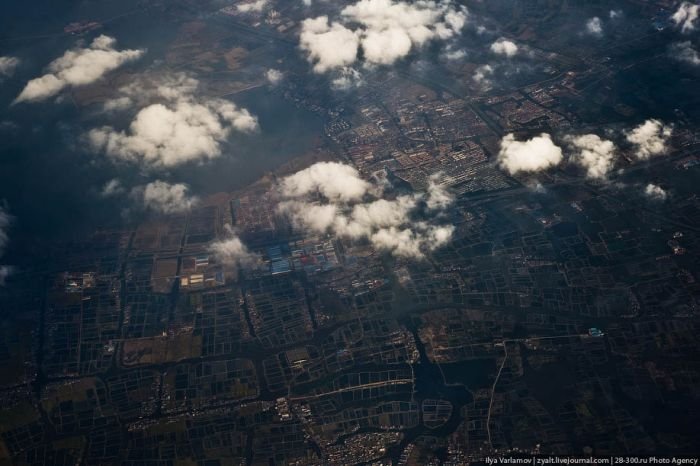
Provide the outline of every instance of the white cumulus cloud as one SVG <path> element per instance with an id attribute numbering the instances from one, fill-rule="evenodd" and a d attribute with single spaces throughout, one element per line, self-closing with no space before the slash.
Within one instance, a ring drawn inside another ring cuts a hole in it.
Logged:
<path id="1" fill-rule="evenodd" d="M 220 263 L 232 266 L 250 266 L 260 261 L 259 256 L 251 252 L 230 227 L 227 230 L 225 238 L 214 242 L 210 245 L 209 250 Z"/>
<path id="2" fill-rule="evenodd" d="M 0 257 L 4 254 L 9 238 L 7 231 L 11 223 L 12 218 L 7 211 L 6 208 L 0 205 Z"/>
<path id="3" fill-rule="evenodd" d="M 318 73 L 350 67 L 357 61 L 361 50 L 365 65 L 389 65 L 406 56 L 414 49 L 422 46 L 432 40 L 446 40 L 460 33 L 467 20 L 466 8 L 453 6 L 448 0 L 436 1 L 422 0 L 412 3 L 390 0 L 361 0 L 343 9 L 338 20 L 330 22 L 328 16 L 321 16 L 303 21 L 300 37 L 301 48 L 307 53 L 308 60 L 314 64 L 314 71 Z"/>
<path id="4" fill-rule="evenodd" d="M 161 84 L 147 91 L 133 91 L 132 87 L 124 89 L 126 101 L 120 108 L 129 108 L 134 99 L 156 96 L 160 101 L 141 108 L 131 122 L 126 130 L 120 130 L 107 126 L 91 130 L 86 136 L 91 147 L 119 160 L 144 163 L 148 167 L 156 168 L 171 167 L 191 162 L 199 162 L 218 157 L 222 152 L 221 146 L 228 138 L 232 131 L 247 133 L 258 130 L 258 120 L 245 109 L 237 107 L 234 103 L 220 98 L 195 98 L 193 94 L 197 84 L 197 80 L 180 78 L 171 83 Z"/>
<path id="5" fill-rule="evenodd" d="M 595 179 L 605 179 L 613 166 L 613 161 L 616 149 L 613 142 L 608 140 L 602 139 L 598 136 L 594 134 L 587 134 L 575 137 L 570 140 L 572 145 L 577 151 L 574 161 L 586 169 L 587 173 L 587 177 Z"/>
<path id="6" fill-rule="evenodd" d="M 472 78 L 476 84 L 480 87 L 485 90 L 491 87 L 491 82 L 490 78 L 493 74 L 494 71 L 492 65 L 484 64 L 477 67 Z"/>
<path id="7" fill-rule="evenodd" d="M 691 3 L 687 1 L 685 1 L 680 4 L 678 8 L 671 18 L 677 26 L 681 27 L 681 31 L 685 33 L 693 32 L 696 28 L 696 23 L 700 13 L 700 5 Z"/>
<path id="8" fill-rule="evenodd" d="M 518 46 L 513 42 L 504 38 L 501 38 L 491 44 L 490 49 L 494 54 L 503 55 L 509 57 L 515 56 L 518 52 Z"/>
<path id="9" fill-rule="evenodd" d="M 444 58 L 450 61 L 457 61 L 462 59 L 467 56 L 467 50 L 455 48 L 448 45 L 445 49 L 444 53 L 442 55 Z"/>
<path id="10" fill-rule="evenodd" d="M 0 286 L 4 286 L 7 278 L 12 272 L 13 271 L 13 267 L 12 266 L 0 265 Z"/>
<path id="11" fill-rule="evenodd" d="M 117 196 L 125 192 L 125 188 L 119 180 L 115 178 L 110 180 L 106 182 L 101 191 L 100 194 L 103 197 L 110 197 Z"/>
<path id="12" fill-rule="evenodd" d="M 87 85 L 96 82 L 109 72 L 114 70 L 126 63 L 140 58 L 145 50 L 115 50 L 116 39 L 102 35 L 93 40 L 87 48 L 76 48 L 65 52 L 63 56 L 50 63 L 48 67 L 49 73 L 29 81 L 14 102 L 34 102 L 44 100 L 56 95 L 65 88 Z"/>
<path id="13" fill-rule="evenodd" d="M 650 119 L 625 134 L 627 141 L 634 145 L 636 149 L 635 155 L 638 159 L 643 160 L 649 159 L 650 157 L 662 154 L 667 151 L 667 142 L 672 133 L 672 128 L 660 121 L 655 119 Z"/>
<path id="14" fill-rule="evenodd" d="M 266 71 L 265 76 L 266 80 L 273 86 L 279 84 L 282 80 L 284 76 L 282 72 L 276 69 L 271 68 Z"/>
<path id="15" fill-rule="evenodd" d="M 422 211 L 424 215 L 435 217 L 445 211 L 453 202 L 453 197 L 432 179 L 426 193 L 398 196 L 392 199 L 383 198 L 380 189 L 362 179 L 354 168 L 348 165 L 332 162 L 321 162 L 282 180 L 280 191 L 285 199 L 279 205 L 279 210 L 288 216 L 295 227 L 320 233 L 330 233 L 343 238 L 368 241 L 377 249 L 402 257 L 420 258 L 427 252 L 446 244 L 451 238 L 454 229 L 452 225 L 442 225 L 416 219 L 416 214 Z M 322 199 L 318 199 L 318 194 L 322 195 Z"/>
<path id="16" fill-rule="evenodd" d="M 12 216 L 9 214 L 4 206 L 0 205 L 0 258 L 4 255 L 9 239 L 8 230 L 12 221 Z M 5 280 L 12 270 L 12 267 L 0 264 L 0 286 L 5 285 Z"/>
<path id="17" fill-rule="evenodd" d="M 695 66 L 700 65 L 700 55 L 696 49 L 694 49 L 690 41 L 679 42 L 671 45 L 670 50 L 671 57 L 679 61 L 685 62 Z"/>
<path id="18" fill-rule="evenodd" d="M 603 32 L 602 20 L 598 17 L 591 17 L 586 23 L 586 32 L 591 35 L 598 36 L 602 36 Z"/>
<path id="19" fill-rule="evenodd" d="M 424 249 L 434 250 L 448 243 L 454 232 L 454 227 L 450 225 L 446 226 L 430 226 L 424 231 L 417 231 L 411 228 L 400 228 L 392 227 L 380 229 L 372 235 L 370 239 L 373 245 L 379 249 L 389 251 L 396 256 L 401 257 L 409 257 L 418 258 L 422 257 Z"/>
<path id="20" fill-rule="evenodd" d="M 268 4 L 268 0 L 254 0 L 250 1 L 236 5 L 236 9 L 240 12 L 245 13 L 261 12 Z"/>
<path id="21" fill-rule="evenodd" d="M 525 141 L 517 141 L 512 133 L 503 137 L 501 141 L 501 147 L 498 156 L 499 165 L 511 174 L 521 172 L 532 172 L 544 170 L 557 165 L 561 162 L 563 156 L 561 148 L 554 144 L 549 134 L 544 133 Z"/>
<path id="22" fill-rule="evenodd" d="M 15 70 L 21 61 L 18 58 L 10 56 L 0 56 L 0 77 L 8 77 L 13 75 Z"/>
<path id="23" fill-rule="evenodd" d="M 332 87 L 337 90 L 349 90 L 361 86 L 364 81 L 361 73 L 352 67 L 346 67 L 339 70 L 336 74 L 331 83 Z"/>
<path id="24" fill-rule="evenodd" d="M 452 194 L 446 190 L 446 188 L 438 183 L 439 178 L 441 177 L 441 172 L 430 177 L 427 192 L 426 206 L 429 210 L 436 211 L 441 211 L 448 208 L 454 201 L 454 198 Z"/>
<path id="25" fill-rule="evenodd" d="M 322 73 L 335 68 L 341 68 L 353 64 L 356 60 L 359 47 L 359 35 L 355 32 L 336 22 L 330 24 L 327 15 L 311 19 L 307 19 L 302 22 L 302 29 L 300 37 L 300 47 L 307 52 L 308 60 L 314 64 L 313 68 L 315 72 Z"/>
<path id="26" fill-rule="evenodd" d="M 288 197 L 300 197 L 318 193 L 332 201 L 347 202 L 361 200 L 372 188 L 371 184 L 361 178 L 357 170 L 352 166 L 336 162 L 319 162 L 283 179 L 281 185 L 282 194 Z"/>
<path id="27" fill-rule="evenodd" d="M 180 183 L 173 184 L 160 180 L 156 180 L 145 185 L 133 188 L 131 192 L 131 197 L 140 202 L 145 209 L 164 214 L 174 214 L 188 211 L 198 202 L 197 198 L 189 195 L 189 189 L 187 185 Z"/>
<path id="28" fill-rule="evenodd" d="M 644 194 L 651 199 L 660 201 L 665 200 L 668 196 L 667 192 L 661 187 L 654 184 L 648 183 L 644 190 Z"/>

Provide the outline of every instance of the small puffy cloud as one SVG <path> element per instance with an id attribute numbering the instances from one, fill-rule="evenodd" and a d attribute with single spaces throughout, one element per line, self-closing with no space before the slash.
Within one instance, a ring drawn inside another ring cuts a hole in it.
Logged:
<path id="1" fill-rule="evenodd" d="M 700 65 L 700 55 L 697 50 L 694 49 L 690 41 L 685 41 L 678 43 L 673 44 L 670 48 L 670 53 L 671 57 L 679 61 L 691 64 L 696 66 Z"/>
<path id="2" fill-rule="evenodd" d="M 43 76 L 29 81 L 19 96 L 15 99 L 14 103 L 39 101 L 44 100 L 57 94 L 66 86 L 66 82 L 57 77 L 53 74 L 47 74 Z"/>
<path id="3" fill-rule="evenodd" d="M 518 52 L 518 46 L 513 42 L 504 38 L 501 38 L 491 44 L 490 49 L 494 54 L 503 55 L 509 57 L 515 56 Z"/>
<path id="4" fill-rule="evenodd" d="M 106 100 L 103 105 L 103 110 L 106 112 L 117 112 L 125 110 L 129 108 L 134 104 L 131 98 L 126 96 L 120 97 Z"/>
<path id="5" fill-rule="evenodd" d="M 532 191 L 536 193 L 541 194 L 548 192 L 547 188 L 539 181 L 535 180 L 528 180 L 526 183 L 526 187 Z"/>
<path id="6" fill-rule="evenodd" d="M 0 77 L 9 77 L 13 75 L 15 70 L 21 61 L 18 58 L 10 56 L 0 56 Z"/>
<path id="7" fill-rule="evenodd" d="M 103 187 L 100 193 L 101 197 L 110 197 L 117 196 L 124 193 L 125 189 L 122 184 L 119 180 L 115 178 L 116 179 L 109 180 Z"/>
<path id="8" fill-rule="evenodd" d="M 406 221 L 408 213 L 415 207 L 415 200 L 408 196 L 404 196 L 394 200 L 379 199 L 364 203 L 357 203 L 352 206 L 340 205 L 332 203 L 322 204 L 310 202 L 305 199 L 297 199 L 281 202 L 280 209 L 284 212 L 290 214 L 293 222 L 296 227 L 324 233 L 329 231 L 345 237 L 355 239 L 366 238 L 380 228 L 385 228 L 402 224 Z"/>
<path id="9" fill-rule="evenodd" d="M 407 228 L 402 229 L 393 227 L 380 229 L 372 235 L 370 239 L 373 245 L 379 249 L 387 251 L 398 257 L 403 257 L 420 258 L 426 248 L 433 250 L 443 246 L 450 241 L 454 232 L 454 227 L 450 225 L 446 226 L 428 226 L 425 231 L 418 232 L 413 229 Z"/>
<path id="10" fill-rule="evenodd" d="M 42 101 L 57 94 L 66 87 L 75 87 L 94 83 L 110 72 L 129 62 L 140 58 L 145 50 L 115 50 L 116 39 L 103 35 L 94 39 L 88 48 L 76 48 L 65 52 L 63 56 L 53 61 L 48 67 L 49 73 L 37 78 L 30 80 L 13 103 Z"/>
<path id="11" fill-rule="evenodd" d="M 192 162 L 201 162 L 221 156 L 221 146 L 228 138 L 232 131 L 247 133 L 258 130 L 258 119 L 245 110 L 226 100 L 217 98 L 202 98 L 196 99 L 193 95 L 197 82 L 191 79 L 179 79 L 173 83 L 157 85 L 152 89 L 144 92 L 134 91 L 130 87 L 124 90 L 126 100 L 123 107 L 128 108 L 130 102 L 143 97 L 157 97 L 162 102 L 150 104 L 139 110 L 127 129 L 120 131 L 108 126 L 91 130 L 87 135 L 87 140 L 92 148 L 119 160 L 143 163 L 150 168 L 166 168 Z"/>
<path id="12" fill-rule="evenodd" d="M 198 198 L 189 196 L 189 189 L 187 185 L 180 183 L 172 184 L 159 180 L 157 180 L 146 185 L 133 188 L 131 192 L 131 197 L 140 202 L 145 209 L 164 214 L 173 214 L 189 211 L 196 203 Z"/>
<path id="13" fill-rule="evenodd" d="M 252 265 L 259 262 L 260 258 L 256 254 L 252 253 L 230 227 L 227 230 L 226 238 L 214 242 L 210 245 L 209 250 L 220 263 L 232 266 L 240 266 L 244 267 Z"/>
<path id="14" fill-rule="evenodd" d="M 446 188 L 437 182 L 442 174 L 437 174 L 430 177 L 427 192 L 426 206 L 430 210 L 438 211 L 443 210 L 450 206 L 454 201 L 453 195 L 445 189 Z"/>
<path id="15" fill-rule="evenodd" d="M 466 10 L 453 8 L 448 1 L 422 1 L 411 3 L 389 0 L 361 0 L 355 4 L 345 7 L 340 14 L 349 21 L 358 23 L 364 27 L 364 32 L 380 33 L 390 31 L 394 31 L 406 36 L 410 39 L 411 43 L 419 46 L 434 38 L 447 39 L 459 33 L 466 23 Z"/>
<path id="16" fill-rule="evenodd" d="M 288 197 L 299 197 L 319 193 L 329 200 L 342 202 L 355 201 L 362 199 L 371 189 L 371 184 L 362 179 L 356 169 L 352 166 L 336 162 L 319 162 L 282 180 L 281 187 L 282 194 Z"/>
<path id="17" fill-rule="evenodd" d="M 602 20 L 598 17 L 591 17 L 586 23 L 586 32 L 591 35 L 596 36 L 602 36 L 603 32 Z"/>
<path id="18" fill-rule="evenodd" d="M 16 132 L 19 128 L 19 125 L 18 125 L 12 121 L 8 120 L 0 120 L 0 133 L 12 133 Z"/>
<path id="19" fill-rule="evenodd" d="M 288 216 L 295 227 L 320 233 L 330 233 L 343 238 L 368 241 L 377 249 L 402 257 L 420 258 L 427 252 L 442 246 L 450 240 L 454 229 L 451 225 L 437 225 L 414 218 L 418 212 L 431 216 L 439 215 L 447 209 L 454 199 L 432 177 L 426 194 L 402 195 L 390 200 L 380 196 L 381 189 L 361 179 L 354 168 L 344 164 L 329 162 L 321 162 L 282 180 L 280 191 L 285 198 L 279 205 L 279 210 Z M 324 195 L 318 202 L 316 194 Z"/>
<path id="20" fill-rule="evenodd" d="M 645 160 L 651 157 L 665 153 L 667 149 L 667 142 L 672 133 L 672 128 L 655 119 L 650 119 L 625 134 L 627 140 L 637 148 L 635 154 L 638 159 Z"/>
<path id="21" fill-rule="evenodd" d="M 363 49 L 366 59 L 372 63 L 386 65 L 391 64 L 409 53 L 413 45 L 411 38 L 406 32 L 400 29 L 387 29 L 379 31 L 368 31 L 363 41 Z"/>
<path id="22" fill-rule="evenodd" d="M 4 206 L 0 205 L 0 258 L 4 253 L 9 240 L 8 230 L 12 221 L 12 216 L 9 214 Z M 12 270 L 12 267 L 4 265 L 0 265 L 0 286 L 4 285 L 6 279 L 10 274 Z"/>
<path id="23" fill-rule="evenodd" d="M 8 229 L 12 221 L 12 215 L 11 217 L 4 206 L 0 205 L 0 257 L 4 254 L 9 238 L 8 233 Z"/>
<path id="24" fill-rule="evenodd" d="M 240 131 L 253 131 L 257 126 L 257 121 L 244 109 L 239 109 L 233 104 L 223 100 L 216 99 L 200 103 L 186 100 L 170 106 L 162 104 L 154 104 L 142 109 L 131 123 L 128 131 L 117 131 L 110 127 L 104 127 L 90 131 L 89 140 L 93 147 L 117 158 L 132 161 L 142 160 L 148 165 L 170 167 L 193 161 L 199 161 L 218 157 L 221 153 L 220 146 L 234 128 Z"/>
<path id="25" fill-rule="evenodd" d="M 173 104 L 180 100 L 192 100 L 200 82 L 185 73 L 167 73 L 163 74 L 146 72 L 139 75 L 137 79 L 130 80 L 129 83 L 117 89 L 114 94 L 104 101 L 102 105 L 102 111 L 106 113 L 121 113 L 145 107 L 155 103 Z"/>
<path id="26" fill-rule="evenodd" d="M 355 32 L 336 22 L 329 24 L 328 16 L 321 16 L 313 19 L 307 19 L 302 22 L 302 28 L 300 36 L 300 46 L 307 54 L 308 60 L 314 64 L 314 72 L 323 73 L 332 69 L 346 67 L 356 62 L 359 45 L 359 35 Z"/>
<path id="27" fill-rule="evenodd" d="M 349 90 L 361 86 L 364 81 L 361 73 L 353 68 L 349 67 L 345 67 L 338 71 L 332 80 L 330 85 L 337 90 Z"/>
<path id="28" fill-rule="evenodd" d="M 447 46 L 442 56 L 446 59 L 450 61 L 457 61 L 466 58 L 467 54 L 466 50 L 462 49 L 456 49 L 452 47 Z"/>
<path id="29" fill-rule="evenodd" d="M 183 100 L 192 100 L 199 86 L 199 81 L 184 73 L 175 73 L 173 74 L 159 74 L 155 75 L 145 74 L 118 89 L 115 96 L 105 101 L 103 109 L 110 112 L 122 111 L 137 107 L 144 107 L 155 102 L 174 103 Z"/>
<path id="30" fill-rule="evenodd" d="M 258 13 L 262 11 L 268 4 L 268 0 L 254 0 L 246 2 L 237 4 L 236 7 L 237 10 L 242 13 Z"/>
<path id="31" fill-rule="evenodd" d="M 561 148 L 554 144 L 549 134 L 544 133 L 539 136 L 534 137 L 525 141 L 517 141 L 512 133 L 503 137 L 501 141 L 501 147 L 498 156 L 499 165 L 511 174 L 515 174 L 519 172 L 532 172 L 544 170 L 557 165 L 562 161 L 562 152 Z"/>
<path id="32" fill-rule="evenodd" d="M 345 236 L 352 238 L 360 238 L 369 236 L 378 230 L 400 226 L 408 222 L 410 212 L 416 208 L 417 199 L 412 196 L 400 196 L 394 200 L 380 199 L 365 203 L 356 204 L 349 210 L 345 216 L 338 216 L 333 226 L 336 231 Z"/>
<path id="33" fill-rule="evenodd" d="M 615 19 L 619 18 L 623 16 L 623 11 L 621 10 L 610 10 L 609 13 L 609 18 L 611 19 Z"/>
<path id="34" fill-rule="evenodd" d="M 680 4 L 678 8 L 671 18 L 676 25 L 680 27 L 683 33 L 688 33 L 694 31 L 696 28 L 696 23 L 700 13 L 700 5 L 691 3 L 687 1 L 685 1 Z"/>
<path id="35" fill-rule="evenodd" d="M 307 228 L 313 231 L 320 232 L 326 232 L 335 225 L 337 216 L 339 215 L 339 206 L 333 203 L 327 204 L 312 203 L 305 200 L 293 200 L 282 201 L 279 205 L 279 210 L 289 215 L 294 225 L 301 228 Z"/>
<path id="36" fill-rule="evenodd" d="M 266 71 L 265 76 L 266 80 L 273 86 L 278 84 L 280 83 L 284 76 L 282 72 L 276 69 L 271 68 Z"/>
<path id="37" fill-rule="evenodd" d="M 1 265 L 0 266 L 0 286 L 4 286 L 7 278 L 12 274 L 13 269 L 11 266 Z"/>
<path id="38" fill-rule="evenodd" d="M 650 183 L 645 187 L 644 192 L 645 196 L 653 200 L 664 201 L 668 196 L 667 192 L 661 187 L 654 184 Z"/>
<path id="39" fill-rule="evenodd" d="M 615 153 L 615 145 L 611 141 L 602 139 L 598 136 L 594 134 L 587 134 L 570 139 L 571 144 L 577 151 L 574 161 L 583 167 L 587 170 L 587 177 L 595 179 L 605 179 L 613 166 L 613 160 Z"/>
<path id="40" fill-rule="evenodd" d="M 199 81 L 183 73 L 179 73 L 174 75 L 161 76 L 150 82 L 151 89 L 146 92 L 143 91 L 137 83 L 132 84 L 123 91 L 131 97 L 141 97 L 150 98 L 155 95 L 156 96 L 172 102 L 192 99 L 194 94 L 199 86 Z"/>
<path id="41" fill-rule="evenodd" d="M 487 89 L 491 87 L 491 83 L 490 76 L 492 76 L 494 70 L 491 65 L 485 64 L 477 67 L 472 78 L 477 85 L 483 89 Z"/>
<path id="42" fill-rule="evenodd" d="M 366 65 L 389 65 L 406 56 L 414 49 L 422 46 L 432 40 L 446 40 L 460 33 L 467 20 L 466 9 L 453 7 L 448 0 L 436 1 L 420 1 L 413 3 L 399 2 L 392 0 L 361 0 L 344 8 L 338 21 L 330 22 L 326 15 L 308 19 L 303 22 L 300 37 L 300 46 L 307 54 L 308 60 L 314 64 L 314 72 L 321 73 L 331 70 L 350 67 L 358 60 L 360 52 Z"/>

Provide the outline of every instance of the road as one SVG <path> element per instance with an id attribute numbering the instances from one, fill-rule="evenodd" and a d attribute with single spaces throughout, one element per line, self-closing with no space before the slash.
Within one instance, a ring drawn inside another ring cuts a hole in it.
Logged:
<path id="1" fill-rule="evenodd" d="M 507 348 L 507 343 L 520 342 L 528 342 L 545 340 L 549 339 L 570 338 L 576 337 L 580 338 L 589 337 L 589 334 L 567 334 L 561 335 L 515 339 L 505 339 L 501 341 L 504 349 L 504 357 L 498 371 L 492 387 L 486 424 L 489 444 L 492 450 L 493 448 L 490 423 L 494 398 L 495 390 L 508 357 Z"/>
<path id="2" fill-rule="evenodd" d="M 414 384 L 414 379 L 394 379 L 396 380 L 391 380 L 369 383 L 350 387 L 342 388 L 328 392 L 311 395 L 295 397 L 290 398 L 289 401 L 296 401 L 314 399 L 346 392 L 356 390 L 380 387 L 384 386 L 406 384 Z"/>

